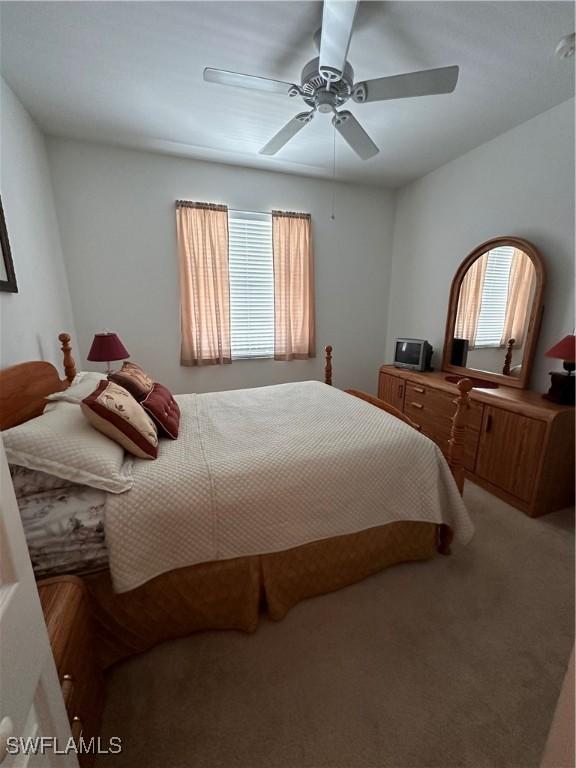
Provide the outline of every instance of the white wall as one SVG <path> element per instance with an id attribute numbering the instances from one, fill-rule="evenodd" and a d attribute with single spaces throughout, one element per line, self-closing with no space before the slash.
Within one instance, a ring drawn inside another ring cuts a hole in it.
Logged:
<path id="1" fill-rule="evenodd" d="M 134 358 L 176 391 L 207 391 L 322 377 L 321 347 L 328 342 L 335 346 L 335 384 L 375 391 L 377 366 L 390 357 L 395 336 L 427 337 L 436 348 L 436 366 L 440 362 L 449 285 L 459 263 L 477 243 L 497 235 L 514 234 L 532 241 L 543 253 L 548 273 L 545 311 L 532 386 L 543 391 L 548 387 L 548 371 L 559 365 L 543 357 L 544 351 L 574 326 L 574 100 L 557 106 L 398 191 L 394 221 L 394 194 L 366 187 L 337 184 L 337 221 L 330 222 L 331 185 L 327 182 L 54 138 L 46 139 L 61 237 L 78 336 L 77 357 L 83 363 L 94 332 L 108 326 L 119 333 Z M 269 210 L 273 207 L 312 212 L 315 236 L 318 358 L 303 362 L 244 361 L 227 366 L 190 369 L 179 366 L 179 306 L 173 201 L 178 198 L 221 201 L 246 210 Z M 2 193 L 20 291 L 19 295 L 0 294 L 1 365 L 39 357 L 60 363 L 56 335 L 61 330 L 74 330 L 43 137 L 11 91 L 2 82 Z"/>
<path id="2" fill-rule="evenodd" d="M 532 376 L 532 388 L 544 391 L 549 387 L 548 371 L 559 368 L 558 363 L 542 356 L 551 345 L 574 329 L 574 100 L 570 100 L 532 119 L 403 188 L 398 194 L 394 232 L 392 273 L 387 332 L 387 358 L 391 360 L 394 337 L 401 336 L 427 338 L 435 348 L 435 366 L 440 367 L 448 298 L 452 278 L 459 264 L 476 245 L 490 238 L 503 235 L 516 235 L 533 242 L 543 255 L 548 276 L 543 323 Z"/>
<path id="3" fill-rule="evenodd" d="M 0 77 L 0 188 L 18 287 L 17 294 L 0 292 L 0 367 L 34 359 L 45 359 L 62 368 L 57 337 L 59 332 L 66 331 L 74 334 L 72 311 L 55 212 L 44 138 L 26 111 L 4 81 Z"/>
<path id="4" fill-rule="evenodd" d="M 176 392 L 219 390 L 322 377 L 322 346 L 333 344 L 335 384 L 375 391 L 377 384 L 377 369 L 384 359 L 387 287 L 389 275 L 393 221 L 393 193 L 338 183 L 336 195 L 336 221 L 330 221 L 331 184 L 323 181 L 202 162 L 146 152 L 107 147 L 89 143 L 50 138 L 48 148 L 58 215 L 80 347 L 78 358 L 86 356 L 94 332 L 106 327 L 118 333 L 135 361 Z M 268 211 L 274 208 L 311 212 L 315 242 L 317 359 L 308 362 L 238 361 L 226 366 L 187 368 L 180 366 L 179 294 L 177 264 L 174 201 L 179 198 L 227 203 L 231 208 Z"/>

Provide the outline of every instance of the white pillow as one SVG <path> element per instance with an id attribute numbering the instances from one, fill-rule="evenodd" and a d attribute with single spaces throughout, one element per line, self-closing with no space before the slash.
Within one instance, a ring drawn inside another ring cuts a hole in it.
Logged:
<path id="1" fill-rule="evenodd" d="M 96 371 L 80 371 L 76 373 L 76 374 L 72 382 L 72 386 L 86 380 L 93 380 L 97 382 L 107 378 L 107 374 L 102 372 Z"/>
<path id="2" fill-rule="evenodd" d="M 78 404 L 86 397 L 93 393 L 102 380 L 107 378 L 106 375 L 96 372 L 80 372 L 75 377 L 71 385 L 65 390 L 48 395 L 46 399 L 50 401 L 63 402 Z"/>
<path id="3" fill-rule="evenodd" d="M 2 437 L 9 463 L 46 473 L 73 482 L 113 493 L 122 493 L 133 486 L 132 470 L 132 457 L 126 457 L 123 448 L 109 438 L 92 428 L 77 405 L 58 401 L 40 416 L 3 432 Z"/>

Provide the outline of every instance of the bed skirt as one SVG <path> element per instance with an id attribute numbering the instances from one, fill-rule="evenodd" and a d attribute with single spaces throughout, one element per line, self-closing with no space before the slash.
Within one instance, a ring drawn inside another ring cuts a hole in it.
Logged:
<path id="1" fill-rule="evenodd" d="M 282 619 L 291 608 L 304 599 L 334 591 L 359 581 L 395 563 L 431 559 L 437 551 L 446 552 L 450 536 L 447 526 L 423 522 L 403 522 L 392 523 L 360 532 L 311 543 L 282 552 L 200 564 L 168 572 L 129 592 L 118 594 L 113 592 L 109 571 L 104 571 L 84 577 L 93 605 L 97 644 L 103 669 L 134 654 L 148 650 L 163 641 L 186 636 L 200 630 L 233 629 L 251 632 L 256 631 L 260 613 L 265 612 L 274 620 Z"/>

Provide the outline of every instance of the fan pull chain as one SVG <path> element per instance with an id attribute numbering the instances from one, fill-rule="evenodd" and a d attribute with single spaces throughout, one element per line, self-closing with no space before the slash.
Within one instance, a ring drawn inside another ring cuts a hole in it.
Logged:
<path id="1" fill-rule="evenodd" d="M 335 219 L 335 206 L 336 184 L 336 128 L 334 125 L 333 130 L 333 155 L 332 178 L 332 191 L 331 210 L 331 214 L 330 218 L 333 222 Z"/>

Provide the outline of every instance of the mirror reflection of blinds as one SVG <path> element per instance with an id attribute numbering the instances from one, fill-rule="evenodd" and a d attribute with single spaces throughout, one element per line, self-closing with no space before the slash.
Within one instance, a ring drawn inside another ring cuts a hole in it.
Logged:
<path id="1" fill-rule="evenodd" d="M 253 358 L 271 358 L 274 353 L 274 283 L 272 245 L 272 215 L 232 210 L 229 214 L 229 264 L 231 349 L 232 359 Z"/>
<path id="2" fill-rule="evenodd" d="M 487 263 L 484 280 L 481 308 L 476 333 L 475 348 L 488 347 L 500 347 L 506 314 L 510 273 L 511 266 L 514 249 L 510 246 L 503 246 L 489 251 L 487 255 Z"/>

